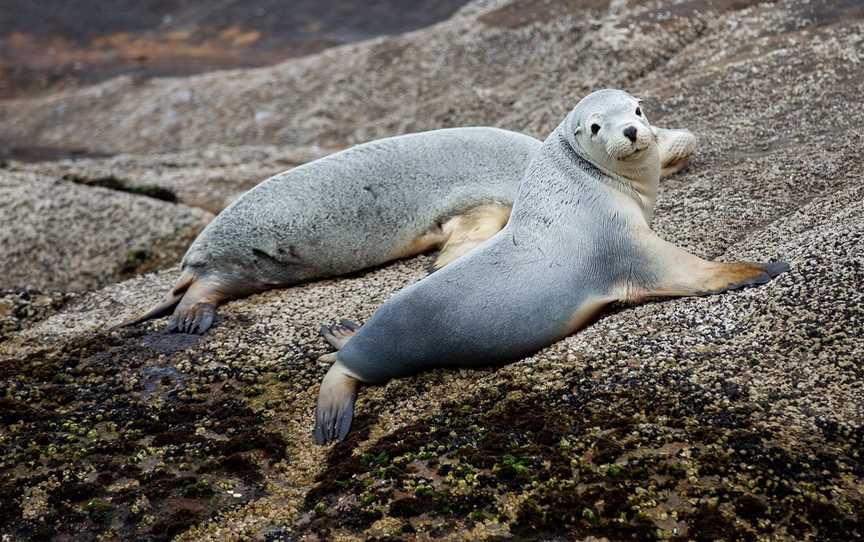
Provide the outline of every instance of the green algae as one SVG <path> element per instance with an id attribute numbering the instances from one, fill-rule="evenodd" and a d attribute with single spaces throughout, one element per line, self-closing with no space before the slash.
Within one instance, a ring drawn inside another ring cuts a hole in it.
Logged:
<path id="1" fill-rule="evenodd" d="M 159 353 L 133 341 L 107 334 L 95 334 L 74 340 L 62 350 L 7 361 L 0 366 L 0 416 L 6 428 L 0 449 L 0 531 L 23 541 L 70 535 L 87 539 L 114 536 L 127 539 L 167 540 L 213 515 L 266 494 L 265 473 L 285 458 L 285 442 L 249 405 L 252 399 L 241 394 L 215 394 L 206 372 L 177 378 L 175 370 L 158 371 Z M 188 387 L 197 390 L 193 397 L 180 393 Z M 37 508 L 31 495 L 45 495 Z M 225 382 L 237 382 L 236 377 L 228 375 Z"/>
<path id="2" fill-rule="evenodd" d="M 864 495 L 847 481 L 861 475 L 864 466 L 856 452 L 864 433 L 860 428 L 850 433 L 827 427 L 835 446 L 825 449 L 818 440 L 784 443 L 753 423 L 759 407 L 742 401 L 720 411 L 700 400 L 701 390 L 682 375 L 668 375 L 653 382 L 633 382 L 616 390 L 596 389 L 589 379 L 574 377 L 562 399 L 523 390 L 485 390 L 471 402 L 449 403 L 440 414 L 416 421 L 396 434 L 386 436 L 358 457 L 350 456 L 353 437 L 331 452 L 327 468 L 307 497 L 307 508 L 316 512 L 293 528 L 295 536 L 359 536 L 384 516 L 406 521 L 413 531 L 431 536 L 492 522 L 503 524 L 511 535 L 520 539 L 600 537 L 647 540 L 759 540 L 781 531 L 793 538 L 815 532 L 820 539 L 841 540 L 855 533 L 864 534 Z"/>

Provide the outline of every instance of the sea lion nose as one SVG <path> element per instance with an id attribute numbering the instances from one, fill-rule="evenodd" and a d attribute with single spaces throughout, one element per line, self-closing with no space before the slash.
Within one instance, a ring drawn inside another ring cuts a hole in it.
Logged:
<path id="1" fill-rule="evenodd" d="M 629 126 L 623 130 L 623 133 L 631 142 L 635 142 L 637 137 L 637 130 L 634 126 Z"/>

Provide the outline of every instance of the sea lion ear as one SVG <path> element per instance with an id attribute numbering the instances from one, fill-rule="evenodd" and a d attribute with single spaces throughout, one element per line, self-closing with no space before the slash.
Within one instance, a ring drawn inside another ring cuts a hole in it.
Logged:
<path id="1" fill-rule="evenodd" d="M 581 125 L 577 125 L 577 126 L 574 132 L 574 135 L 577 135 L 581 133 L 582 129 Z"/>

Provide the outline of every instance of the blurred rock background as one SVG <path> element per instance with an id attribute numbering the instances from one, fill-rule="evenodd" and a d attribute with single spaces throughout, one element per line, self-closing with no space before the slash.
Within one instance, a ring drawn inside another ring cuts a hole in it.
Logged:
<path id="1" fill-rule="evenodd" d="M 144 0 L 120 5 L 102 0 L 47 0 L 36 2 L 25 0 L 6 0 L 0 12 L 0 98 L 27 96 L 91 84 L 122 75 L 129 75 L 144 80 L 156 76 L 181 76 L 221 69 L 272 65 L 290 58 L 308 55 L 335 46 L 416 29 L 447 18 L 467 1 L 457 0 L 399 2 L 395 0 L 371 0 L 360 6 L 352 2 L 299 0 L 290 2 L 267 0 L 205 2 L 198 0 Z"/>
<path id="2" fill-rule="evenodd" d="M 349 4 L 299 2 L 279 16 L 286 3 L 142 2 L 118 15 L 96 3 L 4 3 L 0 9 L 5 100 L 0 103 L 0 284 L 0 532 L 12 539 L 429 539 L 852 540 L 864 537 L 864 345 L 864 217 L 860 126 L 864 123 L 864 5 L 856 0 L 649 0 L 479 0 L 472 2 L 374 2 L 360 11 Z M 363 321 L 393 292 L 423 277 L 427 255 L 355 276 L 262 294 L 224 306 L 217 326 L 203 338 L 165 334 L 163 321 L 116 332 L 106 327 L 156 301 L 170 285 L 183 252 L 200 229 L 233 198 L 269 175 L 360 141 L 398 133 L 448 126 L 489 124 L 544 137 L 582 95 L 610 85 L 644 97 L 652 123 L 691 128 L 701 141 L 690 169 L 662 182 L 655 229 L 669 240 L 711 259 L 789 260 L 794 270 L 763 287 L 714 297 L 617 307 L 593 326 L 518 363 L 497 370 L 433 372 L 363 391 L 349 442 L 326 450 L 312 446 L 309 434 L 317 387 L 326 369 L 315 360 L 328 349 L 315 333 L 320 322 L 347 317 Z"/>

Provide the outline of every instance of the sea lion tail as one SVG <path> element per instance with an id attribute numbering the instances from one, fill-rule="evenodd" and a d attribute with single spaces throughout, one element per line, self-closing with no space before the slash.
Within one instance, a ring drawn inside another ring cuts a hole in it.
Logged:
<path id="1" fill-rule="evenodd" d="M 185 293 L 196 279 L 195 275 L 188 271 L 184 270 L 165 300 L 155 306 L 142 315 L 115 325 L 110 327 L 113 329 L 135 325 L 146 321 L 164 316 L 168 314 L 179 304 Z"/>

